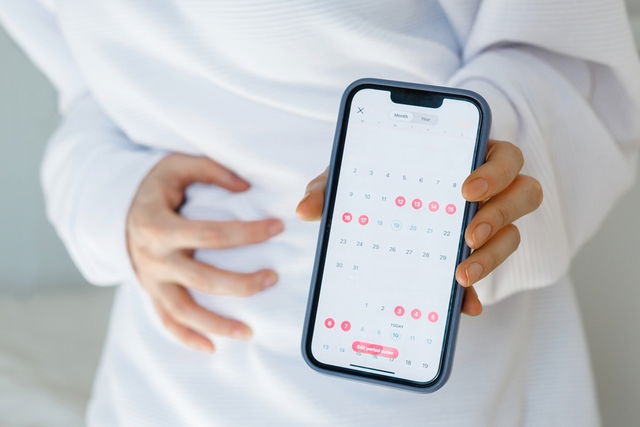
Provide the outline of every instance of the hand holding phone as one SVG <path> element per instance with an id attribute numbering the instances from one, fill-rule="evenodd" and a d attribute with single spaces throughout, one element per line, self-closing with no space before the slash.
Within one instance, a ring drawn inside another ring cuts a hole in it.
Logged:
<path id="1" fill-rule="evenodd" d="M 465 231 L 465 242 L 475 251 L 457 267 L 456 278 L 459 284 L 466 288 L 461 312 L 472 317 L 482 313 L 482 305 L 472 285 L 489 274 L 512 254 L 518 242 L 517 228 L 511 223 L 538 208 L 542 201 L 543 193 L 539 182 L 533 177 L 519 174 L 524 160 L 519 147 L 505 141 L 489 140 L 485 164 L 470 174 L 465 180 L 461 189 L 463 197 L 470 202 L 482 202 L 478 211 Z M 299 218 L 305 221 L 317 221 L 321 218 L 324 201 L 328 168 L 307 185 L 305 193 L 298 205 L 297 212 Z M 482 270 L 481 275 L 468 273 L 469 266 L 477 262 Z M 483 183 L 475 181 L 478 177 L 487 183 L 486 190 Z M 502 231 L 506 226 L 508 230 Z"/>
<path id="2" fill-rule="evenodd" d="M 484 165 L 489 110 L 481 98 L 469 92 L 394 82 L 368 80 L 354 83 L 345 93 L 330 169 L 312 181 L 298 208 L 300 218 L 315 220 L 324 212 L 303 340 L 303 352 L 308 363 L 319 371 L 422 391 L 433 391 L 444 384 L 450 371 L 462 293 L 455 280 L 467 289 L 462 310 L 471 315 L 480 314 L 482 307 L 471 285 L 494 269 L 516 249 L 520 240 L 517 228 L 510 223 L 534 209 L 541 203 L 542 193 L 537 180 L 519 174 L 523 161 L 521 150 L 508 142 L 490 141 Z M 478 214 L 472 219 L 476 204 L 470 202 L 484 202 Z M 468 259 L 469 247 L 476 250 Z"/>

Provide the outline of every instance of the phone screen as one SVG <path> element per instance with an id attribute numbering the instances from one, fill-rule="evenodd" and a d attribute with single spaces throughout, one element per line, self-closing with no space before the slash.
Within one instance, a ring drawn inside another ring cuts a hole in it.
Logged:
<path id="1" fill-rule="evenodd" d="M 461 194 L 461 184 L 472 170 L 481 119 L 480 109 L 472 102 L 462 97 L 445 97 L 440 106 L 435 108 L 397 103 L 392 100 L 390 90 L 363 87 L 352 96 L 348 112 L 333 206 L 327 219 L 328 231 L 310 348 L 313 358 L 323 364 L 421 383 L 433 381 L 439 372 L 455 283 L 454 276 L 462 240 L 465 202 Z"/>

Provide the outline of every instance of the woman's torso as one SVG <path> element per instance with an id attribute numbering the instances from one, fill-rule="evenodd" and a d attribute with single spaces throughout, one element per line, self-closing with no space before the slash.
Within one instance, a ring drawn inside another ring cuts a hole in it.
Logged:
<path id="1" fill-rule="evenodd" d="M 345 87 L 356 78 L 373 77 L 439 84 L 460 66 L 460 51 L 480 1 L 449 2 L 425 1 L 241 1 L 61 0 L 57 12 L 68 42 L 93 94 L 117 125 L 135 142 L 157 148 L 210 156 L 251 181 L 252 190 L 235 195 L 205 184 L 190 187 L 183 214 L 194 219 L 252 219 L 275 215 L 285 220 L 286 232 L 266 243 L 230 250 L 196 252 L 199 258 L 220 267 L 243 271 L 272 266 L 281 274 L 278 286 L 248 299 L 195 295 L 204 306 L 250 323 L 256 334 L 250 343 L 216 338 L 218 352 L 213 356 L 194 353 L 178 344 L 162 327 L 141 288 L 134 283 L 124 284 L 119 291 L 89 414 L 92 425 L 264 425 L 511 425 L 525 418 L 531 388 L 543 388 L 523 361 L 537 354 L 544 337 L 534 337 L 530 322 L 539 320 L 532 305 L 553 302 L 560 294 L 571 307 L 568 285 L 539 294 L 537 304 L 525 295 L 512 299 L 478 321 L 463 320 L 457 361 L 450 383 L 435 395 L 425 396 L 337 379 L 317 374 L 306 367 L 298 351 L 318 225 L 298 222 L 293 212 L 307 182 L 324 168 L 328 161 L 340 96 Z M 555 315 L 569 319 L 556 333 L 572 334 L 579 329 L 575 312 L 563 309 Z M 586 368 L 580 360 L 569 371 L 580 375 Z M 577 348 L 583 345 L 579 332 L 573 339 Z"/>
<path id="2" fill-rule="evenodd" d="M 376 77 L 441 84 L 459 65 L 459 41 L 438 1 L 279 1 L 140 1 L 116 0 L 89 2 L 65 0 L 57 11 L 71 48 L 93 94 L 113 120 L 136 143 L 169 150 L 209 156 L 250 180 L 251 190 L 235 194 L 209 185 L 195 185 L 189 189 L 182 212 L 186 217 L 212 220 L 237 219 L 247 220 L 275 216 L 285 220 L 285 233 L 262 244 L 222 251 L 198 251 L 196 256 L 221 268 L 248 271 L 266 267 L 275 268 L 280 276 L 279 285 L 262 295 L 246 299 L 197 296 L 203 305 L 246 320 L 256 328 L 256 340 L 275 341 L 266 331 L 299 329 L 299 320 L 306 298 L 318 224 L 297 221 L 294 211 L 308 181 L 322 171 L 328 163 L 340 98 L 347 84 L 361 77 Z M 287 351 L 298 352 L 289 336 Z M 274 316 L 274 303 L 284 308 Z"/>

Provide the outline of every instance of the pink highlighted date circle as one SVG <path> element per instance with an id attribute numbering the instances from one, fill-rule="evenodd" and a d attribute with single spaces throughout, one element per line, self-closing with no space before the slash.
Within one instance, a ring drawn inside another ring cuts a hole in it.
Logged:
<path id="1" fill-rule="evenodd" d="M 395 203 L 398 207 L 402 207 L 406 204 L 406 200 L 405 197 L 401 196 L 397 196 L 395 199 Z"/>
<path id="2" fill-rule="evenodd" d="M 439 210 L 439 203 L 436 201 L 432 201 L 428 204 L 428 208 L 431 212 L 435 212 Z"/>

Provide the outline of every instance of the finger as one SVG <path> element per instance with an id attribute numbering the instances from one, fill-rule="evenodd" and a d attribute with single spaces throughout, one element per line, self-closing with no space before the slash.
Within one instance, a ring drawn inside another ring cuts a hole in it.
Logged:
<path id="1" fill-rule="evenodd" d="M 163 175 L 171 182 L 178 186 L 178 190 L 181 191 L 189 185 L 193 183 L 198 182 L 213 184 L 232 191 L 243 191 L 249 189 L 249 183 L 231 170 L 217 162 L 207 157 L 201 156 L 194 156 L 182 154 L 172 154 L 167 160 L 166 167 L 163 171 Z"/>
<path id="2" fill-rule="evenodd" d="M 470 316 L 477 316 L 481 314 L 483 309 L 482 305 L 478 297 L 476 290 L 472 287 L 466 288 L 462 308 L 462 313 L 466 314 Z"/>
<path id="3" fill-rule="evenodd" d="M 202 351 L 209 352 L 215 351 L 215 347 L 212 341 L 200 334 L 176 321 L 169 312 L 162 307 L 159 303 L 154 303 L 158 314 L 164 327 L 171 333 L 181 342 L 191 348 Z"/>
<path id="4" fill-rule="evenodd" d="M 180 254 L 165 273 L 174 281 L 192 289 L 209 294 L 228 296 L 249 296 L 273 286 L 277 282 L 278 276 L 273 270 L 265 269 L 250 273 L 235 272 L 218 268 L 198 261 L 184 254 Z"/>
<path id="5" fill-rule="evenodd" d="M 500 192 L 510 184 L 519 173 L 524 163 L 524 159 L 521 150 L 513 144 L 506 142 L 492 140 L 489 145 L 489 150 L 484 164 L 470 174 L 463 183 L 462 190 L 463 197 L 469 201 L 482 201 Z"/>
<path id="6" fill-rule="evenodd" d="M 324 194 L 327 181 L 328 171 L 326 168 L 324 172 L 312 180 L 307 186 L 305 194 L 295 210 L 299 218 L 306 221 L 313 221 L 321 218 L 324 201 Z"/>
<path id="7" fill-rule="evenodd" d="M 467 287 L 483 278 L 492 271 L 499 265 L 512 253 L 516 250 L 520 242 L 520 235 L 516 226 L 509 224 L 500 230 L 484 245 L 475 251 L 459 265 L 456 271 L 456 280 L 463 286 Z"/>
<path id="8" fill-rule="evenodd" d="M 252 331 L 249 326 L 237 320 L 225 317 L 208 310 L 197 303 L 186 289 L 180 285 L 167 283 L 161 286 L 155 296 L 160 302 L 162 306 L 173 318 L 184 327 L 189 328 L 200 333 L 211 333 L 237 339 L 249 339 L 252 335 Z"/>
<path id="9" fill-rule="evenodd" d="M 486 242 L 498 230 L 538 208 L 542 201 L 542 190 L 538 181 L 530 176 L 518 175 L 512 183 L 503 191 L 486 202 L 474 217 L 465 232 L 465 240 L 471 248 L 478 248 Z"/>
<path id="10" fill-rule="evenodd" d="M 217 221 L 189 220 L 182 217 L 176 216 L 174 223 L 166 228 L 167 232 L 165 236 L 169 245 L 173 247 L 189 249 L 199 249 L 208 248 L 215 249 L 237 247 L 261 242 L 282 232 L 284 228 L 283 222 L 276 218 L 251 221 Z"/>

